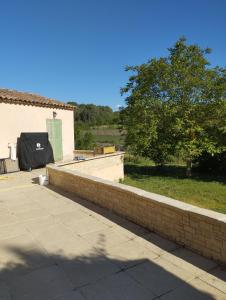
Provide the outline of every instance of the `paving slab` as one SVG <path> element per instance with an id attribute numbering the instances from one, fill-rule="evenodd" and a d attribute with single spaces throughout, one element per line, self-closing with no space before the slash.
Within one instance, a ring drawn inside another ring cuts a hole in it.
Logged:
<path id="1" fill-rule="evenodd" d="M 37 300 L 44 299 L 54 299 L 61 296 L 65 293 L 73 290 L 73 285 L 61 269 L 57 266 L 49 266 L 51 267 L 41 268 L 33 271 L 25 275 L 21 276 L 15 277 L 8 282 L 7 283 L 10 288 L 12 295 L 12 299 L 21 300 L 28 300 L 33 299 Z"/>
<path id="2" fill-rule="evenodd" d="M 88 286 L 86 286 L 80 289 L 81 292 L 87 300 L 104 300 L 108 299 L 131 300 L 139 300 L 137 299 L 150 300 L 156 297 L 152 292 L 147 289 L 144 289 L 138 282 L 134 281 L 131 277 L 126 275 L 126 274 L 122 272 L 118 274 L 115 274 Z"/>
<path id="3" fill-rule="evenodd" d="M 15 222 L 15 223 L 3 226 L 0 226 L 0 241 L 2 240 L 11 238 L 22 235 L 27 233 L 27 231 L 25 227 L 20 223 L 22 222 Z M 0 215 L 0 220 L 1 220 L 1 216 Z M 1 225 L 1 221 L 0 222 Z"/>
<path id="4" fill-rule="evenodd" d="M 182 285 L 178 288 L 168 292 L 168 293 L 160 297 L 159 299 L 164 300 L 181 300 L 181 299 L 185 300 L 189 300 L 193 299 L 198 300 L 225 300 L 226 298 L 226 294 L 225 294 L 202 281 L 198 278 L 197 278 L 192 281 L 189 282 L 189 284 L 184 284 Z"/>
<path id="5" fill-rule="evenodd" d="M 167 252 L 171 252 L 182 247 L 179 245 L 156 234 L 157 233 L 149 233 L 142 236 L 136 236 L 134 240 L 142 244 L 142 246 L 146 247 L 160 256 L 167 253 Z"/>
<path id="6" fill-rule="evenodd" d="M 145 247 L 143 246 L 139 243 L 133 240 L 128 240 L 130 241 L 125 242 L 113 247 L 107 248 L 108 249 L 103 252 L 108 257 L 113 260 L 114 260 L 117 265 L 119 265 L 121 269 L 126 269 L 133 266 L 140 264 L 147 260 L 153 260 L 157 258 L 158 256 L 157 254 L 149 250 Z"/>
<path id="7" fill-rule="evenodd" d="M 184 248 L 180 248 L 178 249 L 177 249 L 171 253 L 164 253 L 162 257 L 166 260 L 170 262 L 179 268 L 183 269 L 195 275 L 195 276 L 199 276 L 206 272 L 207 271 L 211 270 L 216 267 L 217 263 L 212 260 L 208 259 L 189 250 Z"/>
<path id="8" fill-rule="evenodd" d="M 95 247 L 104 251 L 108 251 L 108 249 L 110 249 L 115 246 L 117 246 L 125 242 L 129 241 L 129 237 L 126 236 L 117 231 L 116 231 L 112 228 L 109 228 L 105 229 L 93 232 L 89 232 L 83 235 L 82 237 L 89 243 L 94 247 Z"/>
<path id="9" fill-rule="evenodd" d="M 157 296 L 167 293 L 172 290 L 176 289 L 182 285 L 185 281 L 186 282 L 191 280 L 196 277 L 192 274 L 176 266 L 160 257 L 160 258 L 156 259 L 152 261 L 147 261 L 143 263 L 128 269 L 126 272 L 128 274 L 135 280 L 140 283 L 143 287 L 148 289 L 152 292 Z"/>
<path id="10" fill-rule="evenodd" d="M 74 291 L 74 290 L 70 292 L 68 292 L 59 297 L 53 299 L 56 300 L 86 300 L 79 291 Z"/>
<path id="11" fill-rule="evenodd" d="M 200 275 L 200 279 L 213 287 L 226 294 L 226 267 L 217 267 L 215 268 L 209 272 L 207 273 L 206 271 L 201 277 Z"/>
<path id="12" fill-rule="evenodd" d="M 144 300 L 161 299 L 166 300 L 189 299 L 215 299 L 226 300 L 226 269 L 211 260 L 207 259 L 133 223 L 85 200 L 51 186 L 42 187 L 37 184 L 38 175 L 45 174 L 45 170 L 41 169 L 30 172 L 21 172 L 8 175 L 6 180 L 0 180 L 0 300 L 90 300 L 137 300 Z"/>
<path id="13" fill-rule="evenodd" d="M 72 282 L 74 287 L 78 289 L 80 287 L 89 285 L 120 271 L 119 267 L 112 261 L 98 253 L 94 251 L 93 253 L 85 254 L 76 259 L 67 261 L 60 262 L 59 265 L 63 270 L 64 272 Z"/>

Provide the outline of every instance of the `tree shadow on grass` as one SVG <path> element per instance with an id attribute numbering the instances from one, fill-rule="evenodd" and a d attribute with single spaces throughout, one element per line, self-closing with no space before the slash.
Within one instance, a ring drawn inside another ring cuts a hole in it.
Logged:
<path id="1" fill-rule="evenodd" d="M 145 178 L 151 176 L 156 176 L 172 178 L 177 179 L 188 179 L 186 175 L 186 166 L 169 165 L 161 167 L 157 166 L 146 166 L 135 164 L 130 163 L 124 165 L 125 174 L 135 179 Z M 190 179 L 200 181 L 210 182 L 212 181 L 219 182 L 225 184 L 226 184 L 226 176 L 221 175 L 201 173 L 194 169 L 192 172 L 192 176 Z"/>

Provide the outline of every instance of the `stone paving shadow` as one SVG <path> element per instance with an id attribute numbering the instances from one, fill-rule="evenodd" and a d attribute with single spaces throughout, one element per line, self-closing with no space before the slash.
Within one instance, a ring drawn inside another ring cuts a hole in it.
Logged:
<path id="1" fill-rule="evenodd" d="M 40 171 L 33 173 L 21 173 L 13 179 L 1 185 L 0 202 L 0 300 L 125 300 L 145 300 L 160 299 L 164 300 L 217 299 L 226 300 L 225 271 L 219 269 L 217 264 L 154 234 L 90 202 L 76 197 L 72 194 L 63 192 L 50 186 L 44 187 L 38 186 L 34 180 L 30 181 L 34 175 L 38 175 Z"/>
<path id="2" fill-rule="evenodd" d="M 6 250 L 19 259 L 20 263 L 10 263 L 1 268 L 0 275 L 0 299 L 9 300 L 13 299 L 18 300 L 22 299 L 25 300 L 58 300 L 109 300 L 116 299 L 127 300 L 176 299 L 199 299 L 208 300 L 216 298 L 209 294 L 202 291 L 202 282 L 199 280 L 191 285 L 190 283 L 168 272 L 163 268 L 152 261 L 146 260 L 122 261 L 109 258 L 104 250 L 98 249 L 88 255 L 73 257 L 67 257 L 61 253 L 55 254 L 39 252 L 35 250 L 31 251 L 17 247 L 11 247 Z M 123 265 L 129 267 L 119 267 Z"/>

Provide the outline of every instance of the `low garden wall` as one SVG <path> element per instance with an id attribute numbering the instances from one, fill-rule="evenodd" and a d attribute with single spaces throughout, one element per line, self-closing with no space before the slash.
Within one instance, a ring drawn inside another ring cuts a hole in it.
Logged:
<path id="1" fill-rule="evenodd" d="M 117 183 L 112 182 L 95 177 L 87 175 L 75 170 L 68 170 L 62 167 L 52 166 L 48 166 L 47 168 L 51 184 L 67 191 L 71 192 L 80 197 L 89 200 L 118 214 L 152 231 L 154 231 L 174 241 L 191 249 L 204 256 L 221 262 L 226 264 L 226 215 L 200 208 L 163 196 L 143 191 L 143 190 Z"/>
<path id="2" fill-rule="evenodd" d="M 118 182 L 120 180 L 124 178 L 124 162 L 123 164 L 124 157 L 124 153 L 122 152 L 114 152 L 116 153 L 101 155 L 97 155 L 94 157 L 88 157 L 84 160 L 75 161 L 64 163 L 59 164 L 58 166 L 67 169 L 80 171 L 86 174 L 98 177 L 99 178 L 106 179 L 112 181 Z"/>

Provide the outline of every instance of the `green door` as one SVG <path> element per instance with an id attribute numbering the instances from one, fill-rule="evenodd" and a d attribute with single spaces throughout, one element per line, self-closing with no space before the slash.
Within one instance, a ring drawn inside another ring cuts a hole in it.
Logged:
<path id="1" fill-rule="evenodd" d="M 52 146 L 54 156 L 54 160 L 57 161 L 59 161 L 63 159 L 62 142 L 62 121 L 59 119 L 48 119 L 46 120 L 48 135 L 49 133 L 49 140 Z"/>

